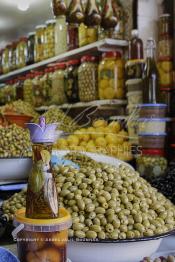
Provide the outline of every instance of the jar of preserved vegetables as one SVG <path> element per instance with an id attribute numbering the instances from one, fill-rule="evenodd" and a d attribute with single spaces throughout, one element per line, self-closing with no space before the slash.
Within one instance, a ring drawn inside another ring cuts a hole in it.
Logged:
<path id="1" fill-rule="evenodd" d="M 17 67 L 17 48 L 16 50 L 18 42 L 13 42 L 11 46 L 11 54 L 10 58 L 11 56 L 10 61 L 10 71 L 12 71 L 16 69 Z"/>
<path id="2" fill-rule="evenodd" d="M 46 88 L 48 91 L 47 105 L 51 105 L 52 93 L 51 95 L 52 91 L 51 93 L 52 87 L 52 76 L 54 72 L 54 66 L 53 66 L 51 67 L 50 67 L 46 69 L 45 68 L 46 82 L 45 81 Z"/>
<path id="3" fill-rule="evenodd" d="M 65 71 L 65 92 L 68 102 L 72 103 L 77 102 L 79 102 L 79 98 L 78 83 L 78 68 L 80 61 L 77 59 L 73 60 L 70 60 L 67 64 L 67 69 Z"/>
<path id="4" fill-rule="evenodd" d="M 34 75 L 32 74 L 27 74 L 25 81 L 24 80 L 23 93 L 24 101 L 30 103 L 33 107 L 34 103 L 33 88 L 33 79 Z"/>
<path id="5" fill-rule="evenodd" d="M 160 87 L 161 89 L 168 88 L 173 88 L 173 62 L 171 61 L 159 61 L 157 65 L 159 73 L 159 79 L 160 83 L 159 81 Z"/>
<path id="6" fill-rule="evenodd" d="M 66 17 L 63 15 L 56 18 L 55 31 L 55 55 L 58 55 L 67 51 L 67 28 Z"/>
<path id="7" fill-rule="evenodd" d="M 3 74 L 5 74 L 9 72 L 10 71 L 9 60 L 9 53 L 10 45 L 8 45 L 3 49 L 2 58 L 2 66 Z"/>
<path id="8" fill-rule="evenodd" d="M 69 24 L 68 27 L 68 50 L 72 50 L 78 48 L 79 46 L 78 31 L 79 25 L 77 24 Z"/>
<path id="9" fill-rule="evenodd" d="M 18 43 L 17 48 L 17 68 L 22 68 L 26 66 L 27 58 L 27 38 L 25 37 L 21 37 Z"/>
<path id="10" fill-rule="evenodd" d="M 171 35 L 172 32 L 171 27 L 171 18 L 170 14 L 164 14 L 160 16 L 159 21 L 159 38 L 161 38 L 168 35 Z"/>
<path id="11" fill-rule="evenodd" d="M 50 103 L 53 105 L 59 105 L 63 104 L 67 102 L 67 99 L 65 93 L 65 72 L 66 64 L 64 63 L 60 63 L 55 66 L 55 70 L 53 74 L 52 75 L 52 86 L 50 92 Z"/>
<path id="12" fill-rule="evenodd" d="M 121 53 L 119 52 L 107 52 L 102 55 L 102 60 L 99 65 L 98 70 L 98 80 L 99 98 L 102 99 L 123 99 L 125 95 L 124 82 L 124 63 L 121 57 Z"/>
<path id="13" fill-rule="evenodd" d="M 167 159 L 165 158 L 165 154 L 164 150 L 160 149 L 146 149 L 142 150 L 142 155 L 136 158 L 137 165 L 137 169 L 140 174 L 144 177 L 145 177 L 149 180 L 150 180 L 156 177 L 164 175 L 167 168 Z"/>
<path id="14" fill-rule="evenodd" d="M 15 101 L 16 96 L 16 92 L 15 88 L 13 84 L 14 84 L 13 80 L 11 80 L 7 82 L 4 88 L 5 102 L 6 103 L 12 102 Z"/>
<path id="15" fill-rule="evenodd" d="M 89 102 L 98 99 L 98 70 L 97 61 L 96 57 L 89 55 L 87 56 L 83 56 L 81 60 L 81 65 L 79 66 L 78 73 L 78 79 L 79 97 L 81 102 Z"/>
<path id="16" fill-rule="evenodd" d="M 44 55 L 45 59 L 55 56 L 55 25 L 56 21 L 54 20 L 50 20 L 46 21 L 46 27 L 47 25 L 45 32 L 45 50 Z"/>
<path id="17" fill-rule="evenodd" d="M 35 47 L 35 32 L 31 32 L 28 34 L 27 47 L 27 65 L 33 64 L 35 61 L 34 55 Z"/>
<path id="18" fill-rule="evenodd" d="M 23 93 L 24 89 L 23 91 L 24 87 L 24 82 L 26 79 L 26 77 L 24 76 L 19 76 L 17 80 L 16 81 L 16 97 L 18 101 L 18 99 L 23 100 L 24 98 L 24 94 Z"/>
<path id="19" fill-rule="evenodd" d="M 34 72 L 34 77 L 32 82 L 33 86 L 34 103 L 34 107 L 38 107 L 43 106 L 45 102 L 45 98 L 47 95 L 44 89 L 44 87 L 42 81 L 41 81 L 43 74 L 42 72 Z"/>
<path id="20" fill-rule="evenodd" d="M 44 56 L 45 42 L 45 32 L 46 26 L 44 25 L 38 25 L 40 26 L 36 26 L 35 44 L 35 62 L 38 62 L 44 60 Z"/>

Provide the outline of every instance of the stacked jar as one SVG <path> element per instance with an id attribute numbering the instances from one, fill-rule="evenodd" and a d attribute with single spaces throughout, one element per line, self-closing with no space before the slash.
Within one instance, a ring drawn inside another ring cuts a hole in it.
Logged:
<path id="1" fill-rule="evenodd" d="M 137 159 L 137 168 L 141 175 L 145 177 L 149 180 L 156 177 L 164 174 L 167 166 L 167 161 L 165 157 L 165 146 L 166 130 L 166 126 L 167 118 L 165 118 L 167 109 L 167 104 L 139 104 L 139 117 L 138 121 L 139 131 L 139 144 L 142 150 L 141 155 Z"/>
<path id="2" fill-rule="evenodd" d="M 106 52 L 102 54 L 102 59 L 99 65 L 98 70 L 98 85 L 99 99 L 103 100 L 104 99 L 124 99 L 125 95 L 124 74 L 124 62 L 122 59 L 121 53 L 119 52 Z"/>
<path id="3" fill-rule="evenodd" d="M 168 106 L 168 113 L 171 114 L 171 96 L 175 94 L 173 90 L 173 45 L 172 41 L 173 41 L 171 29 L 171 18 L 170 14 L 164 14 L 160 16 L 159 23 L 159 32 L 158 53 L 158 67 L 160 78 L 160 89 L 162 93 L 162 97 L 164 101 Z"/>
<path id="4" fill-rule="evenodd" d="M 47 21 L 46 22 L 46 27 L 47 25 L 45 32 L 45 44 L 44 55 L 45 59 L 52 57 L 55 55 L 55 25 L 56 21 L 54 20 L 49 20 Z"/>
<path id="5" fill-rule="evenodd" d="M 139 141 L 138 140 L 138 116 L 139 118 L 138 110 L 137 106 L 143 102 L 143 79 L 142 79 L 145 63 L 143 57 L 143 43 L 138 34 L 138 30 L 133 30 L 132 33 L 132 38 L 130 42 L 129 49 L 129 59 L 126 64 L 125 67 L 125 71 L 127 94 L 128 105 L 127 107 L 128 119 L 127 124 L 130 141 L 133 145 L 138 145 Z"/>
<path id="6" fill-rule="evenodd" d="M 44 60 L 44 56 L 45 44 L 45 34 L 46 26 L 44 25 L 38 25 L 40 26 L 36 26 L 35 43 L 35 62 L 38 62 Z"/>

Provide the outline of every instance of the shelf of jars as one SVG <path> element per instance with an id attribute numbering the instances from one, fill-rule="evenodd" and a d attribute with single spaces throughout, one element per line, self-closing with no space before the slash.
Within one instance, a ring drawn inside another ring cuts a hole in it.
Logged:
<path id="1" fill-rule="evenodd" d="M 123 106 L 127 105 L 127 100 L 113 99 L 112 100 L 108 99 L 106 100 L 97 100 L 89 102 L 80 102 L 72 104 L 64 103 L 66 104 L 58 105 L 54 105 L 47 107 L 49 106 L 43 106 L 35 108 L 35 110 L 39 112 L 46 111 L 51 108 L 56 107 L 62 109 L 80 108 L 87 107 L 92 107 L 109 106 Z"/>
<path id="2" fill-rule="evenodd" d="M 122 49 L 128 46 L 128 41 L 124 40 L 120 40 L 110 39 L 106 39 L 100 40 L 93 43 L 64 53 L 42 61 L 22 68 L 8 73 L 0 76 L 0 81 L 1 83 L 11 79 L 16 76 L 21 75 L 29 71 L 44 67 L 50 64 L 56 63 L 57 62 L 66 61 L 74 58 L 75 59 L 87 54 L 94 54 L 94 55 L 100 52 L 111 51 L 124 50 Z"/>

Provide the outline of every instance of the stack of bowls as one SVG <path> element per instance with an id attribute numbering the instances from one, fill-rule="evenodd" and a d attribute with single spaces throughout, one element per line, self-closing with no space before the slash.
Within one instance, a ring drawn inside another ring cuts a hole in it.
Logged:
<path id="1" fill-rule="evenodd" d="M 166 126 L 167 118 L 165 118 L 166 114 L 167 106 L 166 104 L 142 104 L 138 105 L 139 114 L 138 125 L 139 141 L 139 145 L 144 149 L 164 149 L 165 145 L 166 131 Z"/>

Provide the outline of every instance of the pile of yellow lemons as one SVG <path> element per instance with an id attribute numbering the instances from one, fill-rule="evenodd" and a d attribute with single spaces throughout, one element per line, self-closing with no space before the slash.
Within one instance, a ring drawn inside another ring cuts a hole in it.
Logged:
<path id="1" fill-rule="evenodd" d="M 114 121 L 108 124 L 105 120 L 100 119 L 93 122 L 92 127 L 82 128 L 77 130 L 71 135 L 64 139 L 64 138 L 59 139 L 55 145 L 56 149 L 63 150 L 72 150 L 76 151 L 89 152 L 105 154 L 109 155 L 125 161 L 129 161 L 132 160 L 131 145 L 128 141 L 128 134 L 125 130 L 121 129 L 121 125 L 118 121 Z"/>

